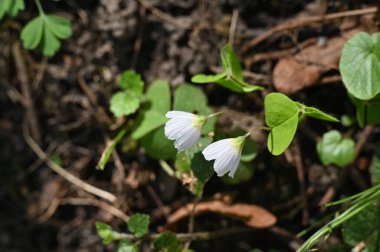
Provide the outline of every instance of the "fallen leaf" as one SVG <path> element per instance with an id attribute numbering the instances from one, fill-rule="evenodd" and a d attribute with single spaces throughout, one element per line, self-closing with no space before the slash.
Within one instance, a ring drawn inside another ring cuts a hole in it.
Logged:
<path id="1" fill-rule="evenodd" d="M 244 222 L 247 226 L 257 228 L 267 228 L 273 226 L 277 220 L 275 216 L 271 213 L 265 209 L 259 206 L 252 204 L 243 204 L 239 203 L 235 204 L 229 204 L 225 202 L 218 200 L 209 201 L 203 202 L 198 203 L 195 209 L 194 214 L 195 216 L 208 213 L 214 213 L 233 218 L 238 219 Z M 187 204 L 176 211 L 170 215 L 168 219 L 167 224 L 164 228 L 166 230 L 173 230 L 176 224 L 181 220 L 188 217 L 193 208 L 193 204 Z"/>
<path id="2" fill-rule="evenodd" d="M 301 89 L 315 85 L 324 73 L 331 70 L 338 69 L 341 52 L 346 41 L 355 34 L 361 30 L 359 29 L 352 29 L 341 34 L 341 36 L 332 38 L 324 42 L 323 45 L 316 43 L 304 49 L 300 52 L 293 56 L 285 58 L 279 60 L 274 69 L 273 76 L 273 82 L 276 89 L 281 92 L 287 94 L 291 94 L 296 92 Z"/>

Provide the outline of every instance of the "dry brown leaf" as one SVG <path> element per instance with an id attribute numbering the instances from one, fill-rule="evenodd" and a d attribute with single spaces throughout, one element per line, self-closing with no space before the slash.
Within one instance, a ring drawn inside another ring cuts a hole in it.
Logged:
<path id="1" fill-rule="evenodd" d="M 267 228 L 273 226 L 277 220 L 275 216 L 271 213 L 265 209 L 259 206 L 252 204 L 228 204 L 222 201 L 218 200 L 213 201 L 201 202 L 197 204 L 194 214 L 199 215 L 209 213 L 216 213 L 221 215 L 230 217 L 238 219 L 244 222 L 248 226 L 256 228 Z M 180 208 L 172 214 L 168 219 L 165 229 L 172 230 L 177 222 L 187 217 L 188 217 L 193 207 L 193 204 L 188 204 Z"/>
<path id="2" fill-rule="evenodd" d="M 294 93 L 303 88 L 311 86 L 317 83 L 323 73 L 334 69 L 338 69 L 340 55 L 346 41 L 355 34 L 361 30 L 359 29 L 352 29 L 342 34 L 341 36 L 332 38 L 326 41 L 323 46 L 317 43 L 304 49 L 299 54 L 279 60 L 274 69 L 273 76 L 273 82 L 276 89 L 281 92 L 288 94 Z"/>

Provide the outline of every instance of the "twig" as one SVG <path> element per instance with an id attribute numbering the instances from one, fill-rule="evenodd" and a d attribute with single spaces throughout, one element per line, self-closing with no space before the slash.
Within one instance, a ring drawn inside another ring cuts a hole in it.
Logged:
<path id="1" fill-rule="evenodd" d="M 291 30 L 299 28 L 317 22 L 329 21 L 330 20 L 337 19 L 345 17 L 372 14 L 377 12 L 377 7 L 367 8 L 363 9 L 348 11 L 333 13 L 325 15 L 306 17 L 300 17 L 278 25 L 260 35 L 244 44 L 241 49 L 242 53 L 247 52 L 251 48 L 257 45 L 270 37 L 275 34 L 287 30 Z"/>
<path id="2" fill-rule="evenodd" d="M 372 133 L 374 129 L 374 126 L 369 125 L 368 124 L 360 134 L 357 139 L 359 140 L 357 140 L 356 149 L 355 147 L 356 154 L 355 158 L 357 158 L 365 145 L 367 142 L 369 137 Z"/>
<path id="3" fill-rule="evenodd" d="M 116 201 L 116 196 L 108 192 L 93 186 L 87 183 L 76 177 L 54 162 L 50 160 L 48 156 L 38 145 L 35 141 L 31 138 L 26 125 L 24 121 L 23 128 L 23 132 L 24 138 L 26 142 L 33 151 L 40 159 L 45 161 L 48 166 L 55 172 L 74 185 L 83 190 L 91 194 L 95 195 L 108 201 L 112 203 Z"/>
<path id="4" fill-rule="evenodd" d="M 153 15 L 154 15 L 163 20 L 173 24 L 181 28 L 186 29 L 191 29 L 191 25 L 186 25 L 182 23 L 177 21 L 173 16 L 169 15 L 152 5 L 152 3 L 151 3 L 146 0 L 139 0 L 140 4 L 145 8 L 151 11 Z"/>
<path id="5" fill-rule="evenodd" d="M 35 141 L 38 143 L 40 142 L 41 136 L 38 124 L 37 115 L 36 110 L 35 112 L 34 104 L 30 88 L 28 74 L 23 58 L 21 53 L 20 44 L 17 43 L 12 46 L 12 51 L 15 62 L 16 67 L 18 71 L 18 78 L 20 82 L 22 93 L 24 97 L 24 101 L 26 106 L 25 108 L 26 110 L 27 120 L 31 129 L 32 135 Z"/>
<path id="6" fill-rule="evenodd" d="M 120 210 L 113 206 L 109 205 L 109 204 L 93 198 L 66 198 L 68 199 L 63 199 L 60 203 L 61 205 L 65 204 L 78 205 L 88 205 L 95 206 L 104 210 L 108 212 L 114 216 L 119 218 L 125 222 L 128 222 L 129 218 L 129 217 Z"/>
<path id="7" fill-rule="evenodd" d="M 238 19 L 239 13 L 237 9 L 234 9 L 232 15 L 231 23 L 229 33 L 229 44 L 233 45 L 234 41 L 235 33 Z"/>
<path id="8" fill-rule="evenodd" d="M 200 199 L 200 197 L 196 197 L 193 204 L 192 208 L 189 214 L 188 232 L 190 235 L 193 234 L 194 234 L 195 215 L 195 210 L 198 203 Z M 191 242 L 193 240 L 190 236 L 190 238 L 185 245 L 185 248 L 188 249 L 190 248 Z"/>

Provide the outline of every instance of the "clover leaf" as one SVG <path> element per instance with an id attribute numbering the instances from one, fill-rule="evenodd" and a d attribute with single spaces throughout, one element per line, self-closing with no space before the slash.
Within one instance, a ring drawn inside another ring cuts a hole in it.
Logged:
<path id="1" fill-rule="evenodd" d="M 266 123 L 271 129 L 268 137 L 267 144 L 269 151 L 274 155 L 279 155 L 284 152 L 291 142 L 295 134 L 298 124 L 298 117 L 300 110 L 296 103 L 294 102 L 286 96 L 280 93 L 271 93 L 265 97 L 264 106 L 265 104 L 265 117 Z"/>
<path id="2" fill-rule="evenodd" d="M 322 140 L 317 145 L 317 150 L 319 157 L 321 161 L 324 165 L 334 164 L 340 167 L 344 167 L 353 161 L 355 157 L 355 143 L 352 139 L 348 138 L 342 138 L 341 133 L 335 129 L 324 134 Z"/>
<path id="3" fill-rule="evenodd" d="M 192 77 L 191 81 L 194 83 L 203 84 L 213 82 L 217 83 L 233 91 L 243 93 L 250 92 L 264 89 L 256 85 L 252 85 L 244 81 L 243 77 L 242 70 L 240 63 L 231 45 L 227 44 L 222 48 L 221 53 L 221 59 L 223 67 L 223 72 L 213 75 L 198 74 Z"/>
<path id="4" fill-rule="evenodd" d="M 23 0 L 2 0 L 0 3 L 0 18 L 1 20 L 4 16 L 6 14 L 11 15 L 9 16 L 13 17 L 17 16 L 18 12 L 25 9 L 25 5 Z"/>
<path id="5" fill-rule="evenodd" d="M 347 90 L 355 97 L 362 100 L 370 100 L 380 93 L 380 33 L 369 34 L 364 32 L 359 32 L 346 42 L 343 49 L 339 67 L 342 77 L 343 82 Z"/>
<path id="6" fill-rule="evenodd" d="M 60 40 L 69 38 L 72 34 L 71 26 L 69 20 L 61 16 L 40 14 L 39 16 L 35 18 L 28 22 L 24 28 L 22 29 L 21 36 L 24 48 L 29 49 L 34 49 L 40 47 L 43 54 L 47 56 L 51 56 L 55 54 L 59 49 L 61 45 Z"/>

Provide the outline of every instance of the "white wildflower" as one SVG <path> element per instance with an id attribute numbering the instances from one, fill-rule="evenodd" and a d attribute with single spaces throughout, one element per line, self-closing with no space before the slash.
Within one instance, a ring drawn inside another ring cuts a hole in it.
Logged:
<path id="1" fill-rule="evenodd" d="M 207 119 L 207 116 L 199 116 L 188 112 L 178 111 L 170 111 L 166 113 L 166 117 L 170 119 L 165 125 L 165 136 L 171 140 L 175 140 L 175 148 L 180 152 L 184 150 L 188 149 L 195 145 L 199 139 L 201 134 L 201 130 Z"/>
<path id="2" fill-rule="evenodd" d="M 202 152 L 206 160 L 210 161 L 211 160 L 215 160 L 213 167 L 218 176 L 222 176 L 229 172 L 229 176 L 233 177 L 239 164 L 240 159 L 243 146 L 246 138 L 249 134 L 244 135 L 246 136 L 240 136 L 240 137 L 224 139 L 211 144 L 205 148 Z"/>

